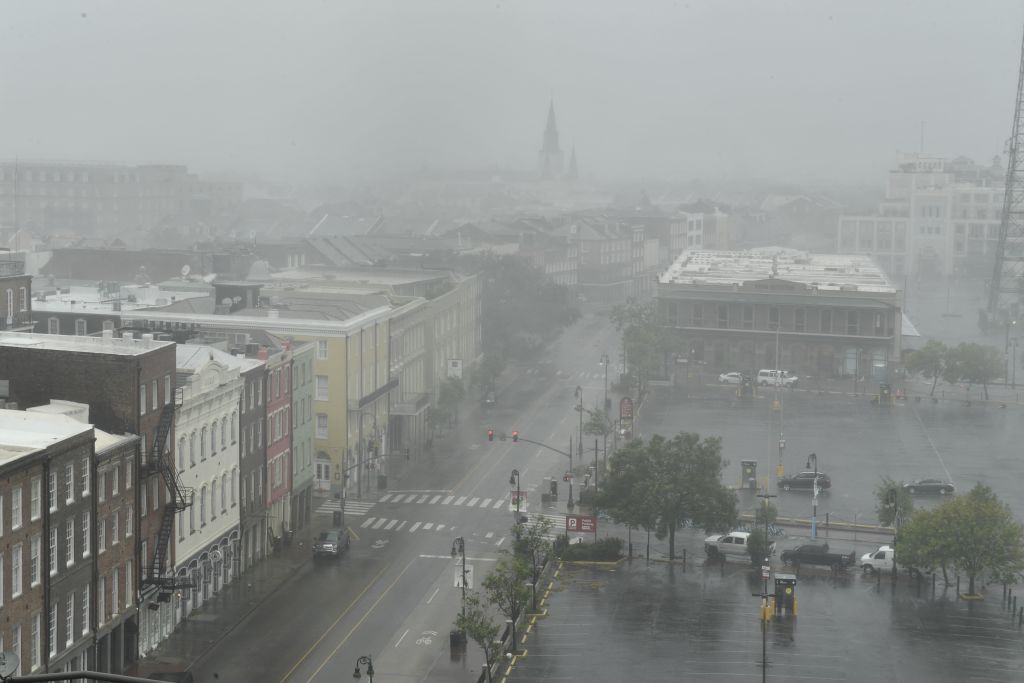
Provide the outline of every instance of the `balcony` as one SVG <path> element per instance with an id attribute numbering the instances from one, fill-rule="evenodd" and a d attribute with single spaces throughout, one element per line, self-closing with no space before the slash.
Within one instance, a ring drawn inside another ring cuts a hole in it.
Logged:
<path id="1" fill-rule="evenodd" d="M 399 381 L 397 377 L 393 377 L 390 381 L 380 387 L 372 392 L 358 399 L 348 399 L 348 409 L 354 412 L 359 411 L 399 386 Z"/>
<path id="2" fill-rule="evenodd" d="M 419 414 L 425 410 L 429 404 L 429 394 L 425 393 L 407 394 L 403 399 L 398 401 L 391 406 L 390 414 L 394 416 L 414 416 Z"/>

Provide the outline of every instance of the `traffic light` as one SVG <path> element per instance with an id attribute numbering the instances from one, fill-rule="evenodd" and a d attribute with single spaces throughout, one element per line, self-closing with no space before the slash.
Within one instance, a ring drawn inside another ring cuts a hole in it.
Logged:
<path id="1" fill-rule="evenodd" d="M 512 432 L 512 438 L 513 442 L 517 442 L 519 437 L 519 435 L 518 431 L 514 430 Z"/>
<path id="2" fill-rule="evenodd" d="M 489 428 L 487 432 L 488 440 L 489 441 L 493 442 L 494 438 L 494 430 Z"/>

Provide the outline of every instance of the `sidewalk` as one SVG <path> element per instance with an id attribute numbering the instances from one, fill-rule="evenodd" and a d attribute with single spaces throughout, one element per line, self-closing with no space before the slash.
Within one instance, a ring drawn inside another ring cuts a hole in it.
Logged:
<path id="1" fill-rule="evenodd" d="M 219 642 L 250 614 L 284 585 L 305 575 L 311 568 L 311 538 L 331 520 L 314 514 L 309 525 L 305 529 L 297 530 L 290 545 L 271 555 L 252 567 L 177 625 L 168 638 L 153 651 L 128 668 L 125 673 L 129 675 L 142 676 L 161 671 L 186 671 L 213 650 Z M 314 510 L 324 499 L 314 497 Z"/>

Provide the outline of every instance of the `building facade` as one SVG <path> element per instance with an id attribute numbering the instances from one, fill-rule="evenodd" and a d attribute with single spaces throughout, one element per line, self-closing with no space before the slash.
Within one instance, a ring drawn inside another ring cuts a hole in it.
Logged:
<path id="1" fill-rule="evenodd" d="M 767 248 L 745 252 L 686 251 L 658 280 L 657 297 L 660 314 L 676 340 L 677 360 L 702 363 L 716 370 L 742 371 L 756 376 L 757 370 L 779 368 L 816 377 L 854 376 L 884 382 L 901 359 L 902 295 L 871 260 L 862 256 L 809 254 L 780 248 Z"/>
<path id="2" fill-rule="evenodd" d="M 31 331 L 32 327 L 32 276 L 25 273 L 24 261 L 13 259 L 2 259 L 0 263 L 0 330 Z"/>
<path id="3" fill-rule="evenodd" d="M 313 362 L 315 345 L 311 343 L 290 342 L 292 351 L 292 378 L 291 382 L 292 398 L 292 465 L 290 489 L 291 493 L 291 520 L 293 529 L 304 529 L 310 524 L 312 512 L 312 499 L 314 487 L 314 435 L 313 400 Z"/>
<path id="4" fill-rule="evenodd" d="M 267 404 L 265 432 L 267 436 L 266 457 L 266 481 L 264 502 L 267 510 L 269 538 L 273 544 L 279 542 L 292 530 L 290 492 L 292 461 L 292 356 L 290 345 L 286 342 L 285 347 L 272 353 L 267 353 Z"/>
<path id="5" fill-rule="evenodd" d="M 266 377 L 266 362 L 257 358 L 246 358 L 240 361 L 239 372 L 243 387 L 239 402 L 239 503 L 240 549 L 237 558 L 239 572 L 243 572 L 266 556 L 266 511 L 262 497 L 255 497 L 258 483 L 265 480 L 266 446 L 261 436 L 266 415 L 265 393 Z"/>

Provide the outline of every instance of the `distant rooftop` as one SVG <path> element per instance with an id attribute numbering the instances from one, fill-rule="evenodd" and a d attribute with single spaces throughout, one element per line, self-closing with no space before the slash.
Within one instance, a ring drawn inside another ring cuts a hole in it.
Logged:
<path id="1" fill-rule="evenodd" d="M 92 430 L 92 425 L 86 424 L 64 415 L 0 409 L 0 466 L 13 460 L 47 448 L 66 439 Z"/>
<path id="2" fill-rule="evenodd" d="M 33 348 L 46 350 L 131 356 L 141 355 L 168 346 L 175 346 L 173 341 L 158 341 L 151 338 L 125 338 L 113 336 L 101 337 L 31 333 L 3 332 L 0 336 L 0 347 L 16 347 Z"/>
<path id="3" fill-rule="evenodd" d="M 851 290 L 884 293 L 893 293 L 897 291 L 874 261 L 867 256 L 838 254 L 817 254 L 779 247 L 766 247 L 744 251 L 717 251 L 685 250 L 668 269 L 659 276 L 659 284 L 718 285 L 731 285 L 772 278 L 814 286 L 823 291 Z"/>
<path id="4" fill-rule="evenodd" d="M 132 310 L 170 305 L 175 302 L 188 299 L 208 297 L 213 290 L 209 285 L 205 285 L 205 291 L 170 290 L 153 285 L 121 285 L 119 292 L 101 291 L 98 287 L 72 285 L 65 291 L 55 294 L 47 295 L 44 301 L 34 300 L 32 307 L 34 311 L 53 313 L 98 313 L 113 312 L 115 303 L 120 306 L 120 310 Z"/>

